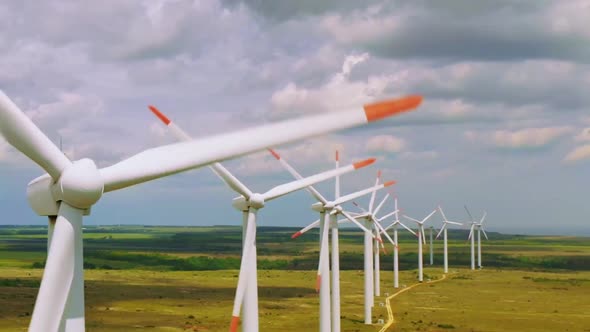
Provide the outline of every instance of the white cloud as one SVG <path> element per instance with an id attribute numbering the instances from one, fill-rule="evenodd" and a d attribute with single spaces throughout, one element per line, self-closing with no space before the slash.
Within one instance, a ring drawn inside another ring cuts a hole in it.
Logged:
<path id="1" fill-rule="evenodd" d="M 479 133 L 472 131 L 468 131 L 463 134 L 465 138 L 472 141 L 482 141 L 486 144 L 500 148 L 511 149 L 515 149 L 538 148 L 546 146 L 568 133 L 572 131 L 571 127 L 564 126 L 562 127 L 551 127 L 527 128 L 513 131 L 507 130 L 499 130 L 489 133 Z"/>
<path id="2" fill-rule="evenodd" d="M 379 6 L 373 6 L 364 11 L 356 11 L 349 16 L 345 16 L 338 14 L 333 14 L 325 16 L 319 24 L 340 43 L 347 44 L 365 43 L 370 41 L 383 39 L 392 34 L 399 26 L 399 19 L 394 15 L 378 16 L 379 10 Z"/>
<path id="3" fill-rule="evenodd" d="M 368 139 L 366 145 L 366 149 L 370 152 L 377 152 L 398 153 L 402 151 L 406 146 L 407 144 L 405 140 L 391 135 L 378 135 L 380 136 L 375 136 Z"/>
<path id="4" fill-rule="evenodd" d="M 580 142 L 585 142 L 590 141 L 590 127 L 586 127 L 588 128 L 584 128 L 579 134 L 574 137 L 575 141 Z"/>
<path id="5" fill-rule="evenodd" d="M 274 115 L 281 115 L 287 113 L 303 113 L 329 111 L 335 111 L 354 107 L 358 107 L 383 95 L 388 85 L 396 79 L 391 75 L 376 75 L 368 76 L 366 80 L 356 81 L 351 81 L 350 76 L 351 70 L 359 64 L 368 60 L 369 56 L 367 53 L 359 55 L 350 55 L 345 58 L 341 70 L 333 75 L 328 82 L 321 86 L 316 88 L 306 88 L 297 86 L 297 84 L 293 82 L 288 83 L 285 87 L 272 94 L 271 101 L 271 108 Z"/>
<path id="6" fill-rule="evenodd" d="M 564 159 L 565 162 L 574 162 L 585 159 L 589 159 L 590 157 L 590 144 L 586 145 L 584 145 L 577 147 L 567 154 L 565 158 Z"/>

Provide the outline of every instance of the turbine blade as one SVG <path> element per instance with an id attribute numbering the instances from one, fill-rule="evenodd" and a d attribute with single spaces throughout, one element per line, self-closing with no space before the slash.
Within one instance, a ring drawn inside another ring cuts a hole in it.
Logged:
<path id="1" fill-rule="evenodd" d="M 448 224 L 444 223 L 440 230 L 437 234 L 435 238 L 436 239 L 440 238 L 439 237 L 443 232 L 447 225 Z"/>
<path id="2" fill-rule="evenodd" d="M 346 217 L 346 218 L 364 231 L 369 233 L 371 234 L 373 238 L 375 238 L 371 231 L 364 226 L 354 218 L 351 216 L 345 211 L 341 211 L 341 214 Z"/>
<path id="3" fill-rule="evenodd" d="M 314 175 L 309 177 L 287 183 L 273 188 L 262 195 L 265 201 L 269 201 L 287 194 L 307 187 L 314 184 L 324 181 L 342 174 L 348 173 L 367 166 L 375 162 L 375 158 L 371 158 L 346 166 Z"/>
<path id="4" fill-rule="evenodd" d="M 399 223 L 400 225 L 414 235 L 417 236 L 417 234 L 412 229 L 408 227 L 404 224 L 400 222 Z"/>
<path id="5" fill-rule="evenodd" d="M 249 213 L 247 227 L 245 236 L 238 280 L 232 313 L 232 320 L 230 324 L 230 332 L 236 332 L 237 330 L 241 309 L 247 286 L 247 273 L 251 260 L 257 258 L 252 256 L 252 249 L 255 244 L 256 230 L 255 221 L 256 217 L 255 213 Z"/>
<path id="6" fill-rule="evenodd" d="M 379 211 L 387 199 L 390 195 L 391 194 L 387 193 L 380 203 L 378 205 L 373 213 L 375 215 L 377 215 Z"/>
<path id="7" fill-rule="evenodd" d="M 428 219 L 436 213 L 436 209 L 434 210 L 426 217 L 422 220 L 422 223 L 426 222 Z"/>
<path id="8" fill-rule="evenodd" d="M 292 120 L 270 124 L 193 141 L 180 143 L 149 149 L 114 165 L 100 170 L 105 183 L 104 191 L 108 192 L 217 162 L 238 157 L 274 146 L 339 130 L 358 126 L 417 107 L 421 101 L 421 97 L 407 97 L 397 101 L 365 106 L 365 110 L 354 110 L 342 112 L 334 112 Z"/>
<path id="9" fill-rule="evenodd" d="M 438 208 L 442 216 L 444 221 L 447 222 L 448 222 L 448 221 L 445 214 L 444 213 L 441 206 L 439 204 Z"/>
<path id="10" fill-rule="evenodd" d="M 403 217 L 407 219 L 415 222 L 421 224 L 419 223 L 423 223 L 422 222 L 418 220 L 408 216 L 404 214 Z"/>
<path id="11" fill-rule="evenodd" d="M 396 210 L 392 212 L 387 214 L 384 216 L 378 219 L 378 221 L 381 221 L 385 219 L 391 217 L 389 216 L 395 215 L 400 212 L 397 210 Z"/>
<path id="12" fill-rule="evenodd" d="M 0 133 L 11 145 L 37 164 L 43 169 L 52 177 L 54 181 L 58 180 L 63 170 L 70 166 L 71 162 L 60 150 L 18 107 L 1 89 L 0 91 Z"/>
<path id="13" fill-rule="evenodd" d="M 482 231 L 486 239 L 486 240 L 490 240 L 489 239 L 483 227 L 481 227 L 481 231 Z"/>
<path id="14" fill-rule="evenodd" d="M 471 226 L 468 238 L 469 241 L 473 235 L 474 228 L 475 224 L 471 224 L 473 225 Z"/>
<path id="15" fill-rule="evenodd" d="M 320 220 L 318 219 L 310 224 L 299 231 L 295 233 L 290 237 L 293 239 L 294 239 L 300 236 L 308 231 L 313 228 L 319 226 Z"/>
<path id="16" fill-rule="evenodd" d="M 466 211 L 472 222 L 474 221 L 474 219 L 466 205 L 464 205 L 464 207 Z"/>
<path id="17" fill-rule="evenodd" d="M 340 176 L 336 176 L 335 181 L 335 199 L 339 198 L 340 196 Z M 336 150 L 335 155 L 335 168 L 339 168 L 339 152 L 340 151 Z"/>
<path id="18" fill-rule="evenodd" d="M 484 224 L 483 223 L 487 215 L 487 213 L 485 210 L 484 213 L 480 221 L 480 224 Z"/>
<path id="19" fill-rule="evenodd" d="M 325 215 L 324 220 L 324 225 L 321 236 L 322 236 L 321 240 L 320 249 L 320 255 L 318 265 L 318 269 L 316 283 L 316 292 L 319 292 L 321 283 L 322 274 L 322 270 L 323 266 L 328 259 L 328 253 L 329 249 L 328 244 L 330 225 L 330 219 L 328 215 Z M 328 275 L 324 277 L 329 277 Z"/>
<path id="20" fill-rule="evenodd" d="M 331 203 L 335 206 L 342 204 L 363 196 L 369 193 L 375 193 L 375 192 L 384 188 L 392 185 L 395 184 L 395 181 L 388 181 L 386 183 L 372 187 L 353 193 L 343 196 L 338 199 L 335 200 Z M 355 205 L 359 208 L 361 206 Z M 368 212 L 367 211 L 363 209 L 364 212 Z"/>
<path id="21" fill-rule="evenodd" d="M 463 226 L 463 224 L 458 222 L 448 221 L 446 221 L 447 224 L 451 224 L 461 226 Z"/>
<path id="22" fill-rule="evenodd" d="M 269 148 L 268 150 L 281 164 L 295 179 L 303 179 L 302 175 L 295 170 L 287 161 L 274 150 Z M 315 199 L 324 204 L 328 204 L 328 200 L 316 190 L 313 186 L 306 187 L 306 189 Z"/>
<path id="23" fill-rule="evenodd" d="M 369 206 L 369 210 L 372 214 L 373 211 L 373 208 L 376 192 L 373 192 L 371 196 Z M 375 185 L 376 187 L 379 183 L 381 174 L 381 170 L 379 170 L 377 174 L 376 181 L 375 180 Z"/>
<path id="24" fill-rule="evenodd" d="M 216 162 L 210 165 L 213 172 L 229 187 L 244 197 L 249 198 L 252 196 L 252 191 L 240 181 L 221 164 Z M 173 122 L 164 114 L 154 106 L 150 105 L 148 107 L 154 115 L 164 123 L 175 138 L 180 142 L 187 141 L 191 141 L 192 139 L 185 131 Z"/>
<path id="25" fill-rule="evenodd" d="M 361 211 L 366 214 L 368 214 L 368 211 L 366 210 L 362 207 L 356 202 L 353 201 L 352 204 L 356 207 Z"/>
<path id="26" fill-rule="evenodd" d="M 391 244 L 395 246 L 396 244 L 383 227 L 378 221 L 374 221 L 374 223 L 377 227 L 379 231 L 377 232 L 378 234 L 383 233 L 387 239 Z"/>
<path id="27" fill-rule="evenodd" d="M 82 227 L 82 221 L 83 211 L 70 206 L 66 203 L 62 202 L 60 206 L 52 237 L 52 242 L 48 253 L 47 260 L 29 328 L 29 331 L 58 331 L 69 295 L 72 289 L 75 274 L 76 246 L 76 240 L 82 241 L 76 238 L 76 227 Z"/>
<path id="28" fill-rule="evenodd" d="M 422 225 L 421 227 L 421 232 L 422 236 L 423 244 L 426 244 L 426 239 L 424 229 Z"/>

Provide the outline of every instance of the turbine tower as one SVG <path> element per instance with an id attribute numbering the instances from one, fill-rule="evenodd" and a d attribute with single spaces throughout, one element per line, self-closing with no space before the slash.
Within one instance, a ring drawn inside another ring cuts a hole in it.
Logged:
<path id="1" fill-rule="evenodd" d="M 18 107 L 4 92 L 0 90 L 0 132 L 7 142 L 40 166 L 47 173 L 30 182 L 27 189 L 28 201 L 36 214 L 49 217 L 48 232 L 48 254 L 44 271 L 29 327 L 30 332 L 85 331 L 82 224 L 84 215 L 88 215 L 92 206 L 99 201 L 103 194 L 210 164 L 219 161 L 239 157 L 271 146 L 283 144 L 333 131 L 361 125 L 416 108 L 421 102 L 422 97 L 412 96 L 397 100 L 369 105 L 362 110 L 353 110 L 301 118 L 215 136 L 194 141 L 168 145 L 146 150 L 111 166 L 99 169 L 91 159 L 71 161 L 59 149 Z"/>
<path id="2" fill-rule="evenodd" d="M 401 226 L 416 236 L 418 235 L 411 229 L 404 224 L 399 220 L 398 200 L 397 197 L 394 199 L 395 205 L 395 212 L 396 220 L 391 224 L 385 228 L 385 232 L 391 228 L 395 229 L 394 230 L 394 235 L 393 240 L 396 244 L 394 247 L 393 265 L 394 275 L 394 288 L 399 288 L 399 253 L 398 230 L 398 226 Z"/>
<path id="3" fill-rule="evenodd" d="M 457 222 L 449 221 L 446 217 L 441 207 L 440 204 L 438 208 L 443 218 L 443 225 L 440 230 L 436 237 L 438 239 L 442 232 L 443 233 L 444 249 L 444 273 L 448 273 L 448 244 L 447 229 L 449 224 L 462 226 L 462 224 Z"/>
<path id="4" fill-rule="evenodd" d="M 406 215 L 403 215 L 405 218 L 415 222 L 417 224 L 418 230 L 417 237 L 418 235 L 418 267 L 419 269 L 418 274 L 418 278 L 419 282 L 423 282 L 423 250 L 422 245 L 426 242 L 424 232 L 424 223 L 436 212 L 436 208 L 427 216 L 424 219 L 420 220 L 415 219 Z"/>
<path id="5" fill-rule="evenodd" d="M 468 238 L 471 242 L 471 269 L 474 270 L 475 268 L 475 239 L 474 230 L 477 226 L 478 238 L 478 267 L 480 268 L 482 267 L 481 262 L 481 232 L 483 231 L 485 237 L 488 239 L 487 235 L 483 227 L 483 223 L 488 213 L 485 211 L 479 223 L 475 221 L 467 207 L 465 205 L 465 210 L 466 210 L 471 220 L 471 225 L 469 234 Z"/>

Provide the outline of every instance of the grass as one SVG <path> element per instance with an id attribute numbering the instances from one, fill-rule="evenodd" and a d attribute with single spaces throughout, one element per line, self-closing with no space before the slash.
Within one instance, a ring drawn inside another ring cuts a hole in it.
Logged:
<path id="1" fill-rule="evenodd" d="M 141 328 L 153 331 L 226 331 L 228 327 L 238 273 L 241 242 L 241 227 L 181 227 L 109 226 L 105 227 L 86 227 L 84 235 L 86 294 L 86 319 L 88 331 L 127 331 Z M 392 304 L 396 323 L 390 331 L 531 331 L 535 330 L 584 331 L 590 309 L 586 298 L 590 291 L 590 245 L 587 238 L 565 237 L 531 237 L 489 233 L 491 240 L 483 243 L 484 270 L 473 272 L 465 269 L 469 264 L 469 248 L 464 231 L 451 231 L 450 236 L 449 263 L 458 272 L 440 283 L 429 285 L 423 284 L 395 298 Z M 318 254 L 317 229 L 293 241 L 290 236 L 296 229 L 267 227 L 258 229 L 260 330 L 308 331 L 318 329 L 318 299 L 314 289 Z M 31 266 L 42 266 L 46 255 L 46 229 L 42 227 L 0 227 L 0 331 L 26 331 L 43 269 Z M 341 231 L 342 331 L 378 331 L 381 326 L 364 326 L 363 319 L 362 235 L 354 230 Z M 401 285 L 411 285 L 416 281 L 417 240 L 405 232 L 400 234 L 400 249 Z M 382 296 L 376 298 L 372 321 L 387 320 L 387 309 L 380 305 L 385 299 L 386 293 L 393 294 L 391 272 L 382 272 Z M 391 271 L 392 262 L 391 249 L 381 256 L 382 271 Z M 439 278 L 442 268 L 425 268 L 426 277 Z M 439 240 L 435 245 L 435 264 L 441 264 L 442 244 Z M 428 245 L 423 260 L 428 263 Z"/>

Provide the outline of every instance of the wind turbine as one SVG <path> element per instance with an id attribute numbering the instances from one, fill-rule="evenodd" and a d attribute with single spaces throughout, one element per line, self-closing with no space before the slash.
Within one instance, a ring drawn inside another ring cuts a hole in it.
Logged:
<path id="1" fill-rule="evenodd" d="M 266 203 L 274 199 L 333 177 L 350 172 L 374 163 L 375 159 L 371 158 L 363 161 L 305 178 L 300 179 L 275 187 L 264 193 L 254 193 L 220 163 L 214 163 L 209 167 L 218 177 L 240 196 L 234 199 L 232 205 L 243 214 L 243 244 L 241 264 L 230 327 L 230 331 L 237 331 L 239 324 L 241 307 L 244 302 L 243 331 L 258 331 L 259 322 L 258 317 L 257 265 L 256 232 L 256 221 L 258 212 L 264 207 Z M 178 141 L 190 141 L 191 137 L 181 128 L 155 107 L 150 105 L 150 110 L 164 123 Z"/>
<path id="2" fill-rule="evenodd" d="M 395 212 L 396 219 L 393 223 L 386 227 L 385 230 L 386 231 L 393 227 L 394 231 L 394 235 L 393 240 L 396 244 L 394 247 L 393 265 L 394 271 L 394 288 L 399 288 L 399 253 L 398 230 L 398 226 L 401 226 L 407 230 L 412 234 L 417 235 L 414 231 L 402 223 L 399 219 L 399 215 L 398 202 L 397 198 L 394 199 L 395 204 L 395 208 L 396 214 Z"/>
<path id="3" fill-rule="evenodd" d="M 448 245 L 447 228 L 449 224 L 454 225 L 462 226 L 462 223 L 450 221 L 447 219 L 441 207 L 440 204 L 438 208 L 443 218 L 443 225 L 440 230 L 436 237 L 438 239 L 442 232 L 443 233 L 444 249 L 444 273 L 448 273 Z"/>
<path id="4" fill-rule="evenodd" d="M 374 296 L 380 296 L 380 291 L 379 287 L 380 283 L 380 261 L 378 244 L 373 242 L 373 238 L 365 232 L 364 243 L 364 304 L 365 324 L 372 324 L 372 308 L 374 304 Z M 371 196 L 368 210 L 364 209 L 355 202 L 352 203 L 365 213 L 355 217 L 359 219 L 364 217 L 366 226 L 375 232 L 375 238 L 382 244 L 380 234 L 384 234 L 395 247 L 397 244 L 385 231 L 380 222 L 385 219 L 397 213 L 397 210 L 390 213 L 380 218 L 375 217 L 381 208 L 391 194 L 386 194 L 382 201 L 378 205 L 374 210 L 375 191 Z M 382 171 L 378 171 L 375 183 L 376 187 L 379 183 Z"/>
<path id="5" fill-rule="evenodd" d="M 472 240 L 471 241 L 471 269 L 474 270 L 475 268 L 474 245 L 474 228 L 477 227 L 478 247 L 478 266 L 481 270 L 482 267 L 481 250 L 481 233 L 482 231 L 487 241 L 488 237 L 483 227 L 483 223 L 488 213 L 485 211 L 479 223 L 476 222 L 469 211 L 465 205 L 465 209 L 469 216 L 472 221 L 469 235 L 468 239 Z"/>
<path id="6" fill-rule="evenodd" d="M 293 240 L 309 230 L 319 225 L 320 227 L 320 255 L 316 288 L 320 293 L 320 329 L 322 332 L 331 330 L 335 332 L 340 331 L 340 293 L 338 233 L 338 226 L 337 215 L 342 214 L 348 221 L 352 222 L 372 237 L 374 236 L 370 230 L 360 223 L 349 213 L 342 209 L 341 204 L 345 203 L 391 185 L 394 184 L 394 181 L 349 194 L 345 196 L 340 196 L 340 189 L 339 180 L 337 176 L 335 188 L 335 197 L 338 197 L 333 201 L 329 201 L 323 196 L 313 187 L 308 187 L 308 190 L 314 198 L 319 201 L 311 207 L 316 211 L 320 213 L 320 218 L 314 222 L 292 235 Z M 296 178 L 302 177 L 289 163 L 274 150 L 270 150 L 273 156 L 282 164 L 284 168 Z M 332 297 L 330 300 L 330 279 L 326 277 L 330 272 L 328 254 L 329 256 L 328 232 L 332 228 Z M 338 153 L 337 155 L 337 165 L 339 162 Z M 332 316 L 330 319 L 330 310 L 331 309 Z"/>
<path id="7" fill-rule="evenodd" d="M 0 90 L 0 132 L 7 142 L 48 172 L 30 182 L 27 189 L 28 200 L 32 208 L 38 215 L 49 217 L 48 232 L 49 249 L 45 267 L 29 328 L 30 332 L 85 331 L 82 226 L 83 216 L 90 214 L 90 209 L 105 193 L 207 165 L 217 161 L 234 158 L 272 146 L 286 143 L 336 130 L 358 126 L 415 108 L 421 103 L 421 97 L 415 96 L 365 106 L 363 110 L 353 110 L 301 118 L 215 136 L 194 141 L 163 146 L 146 150 L 111 166 L 99 169 L 91 159 L 83 159 L 72 162 L 59 149 L 18 107 L 4 92 Z"/>
<path id="8" fill-rule="evenodd" d="M 419 282 L 423 282 L 423 262 L 422 245 L 426 242 L 424 232 L 424 223 L 436 212 L 435 208 L 428 216 L 421 220 L 421 221 L 410 217 L 406 215 L 402 216 L 412 221 L 416 222 L 418 229 L 418 256 L 419 274 L 418 278 Z"/>

